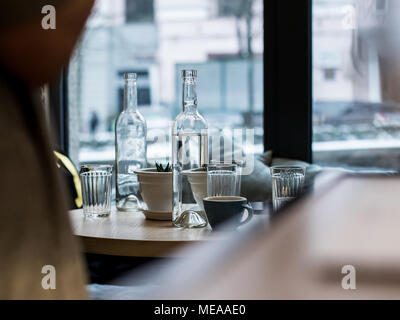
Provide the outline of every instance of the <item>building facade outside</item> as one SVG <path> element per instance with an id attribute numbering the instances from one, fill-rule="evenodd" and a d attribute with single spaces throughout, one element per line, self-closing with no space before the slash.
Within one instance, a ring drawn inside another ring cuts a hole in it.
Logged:
<path id="1" fill-rule="evenodd" d="M 199 70 L 198 90 L 199 108 L 209 121 L 210 125 L 221 129 L 248 126 L 257 127 L 258 140 L 255 152 L 262 152 L 263 69 L 263 9 L 261 0 L 244 1 L 202 0 L 112 0 L 102 0 L 97 3 L 80 45 L 77 49 L 70 67 L 70 104 L 72 108 L 70 126 L 76 126 L 79 121 L 79 137 L 71 138 L 71 154 L 76 163 L 88 161 L 113 159 L 113 122 L 122 108 L 123 86 L 123 72 L 138 72 L 138 99 L 140 109 L 147 121 L 150 134 L 163 132 L 168 136 L 170 123 L 181 109 L 179 71 L 183 68 L 195 68 Z M 241 11 L 241 4 L 252 3 L 250 12 L 251 26 L 251 48 L 246 47 L 247 40 L 246 17 Z M 150 143 L 149 156 L 154 159 L 171 151 L 165 146 L 154 146 Z M 91 124 L 96 116 L 100 120 L 94 133 Z M 249 124 L 246 114 L 250 111 L 253 116 Z M 227 115 L 222 124 L 220 114 Z M 249 88 L 249 68 L 252 80 Z"/>

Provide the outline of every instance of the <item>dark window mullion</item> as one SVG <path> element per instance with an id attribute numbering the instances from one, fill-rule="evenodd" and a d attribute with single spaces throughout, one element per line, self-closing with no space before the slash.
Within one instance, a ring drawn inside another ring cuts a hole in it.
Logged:
<path id="1" fill-rule="evenodd" d="M 66 155 L 70 154 L 69 153 L 69 143 L 68 120 L 68 82 L 67 71 L 68 70 L 64 69 L 58 80 L 54 82 L 49 85 L 49 92 L 50 116 L 52 124 L 52 128 L 55 132 L 55 137 L 53 140 L 56 145 L 56 149 Z"/>
<path id="2" fill-rule="evenodd" d="M 311 146 L 312 140 L 312 129 L 311 125 L 312 113 L 312 107 L 311 50 L 311 0 L 301 0 L 291 1 L 289 6 L 286 1 L 272 0 L 266 0 L 264 9 L 265 33 L 264 75 L 265 83 L 264 134 L 264 145 L 266 150 L 273 150 L 275 157 L 286 157 L 311 162 L 312 158 Z"/>

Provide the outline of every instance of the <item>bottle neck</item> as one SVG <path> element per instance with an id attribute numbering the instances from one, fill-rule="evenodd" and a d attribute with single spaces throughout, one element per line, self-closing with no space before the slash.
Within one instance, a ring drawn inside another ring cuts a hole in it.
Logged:
<path id="1" fill-rule="evenodd" d="M 138 111 L 137 110 L 137 88 L 136 81 L 129 80 L 125 80 L 124 97 L 124 110 Z"/>
<path id="2" fill-rule="evenodd" d="M 183 112 L 192 111 L 192 112 L 197 111 L 197 99 L 196 84 L 196 80 L 193 78 L 185 78 L 183 81 L 183 94 L 182 98 Z"/>

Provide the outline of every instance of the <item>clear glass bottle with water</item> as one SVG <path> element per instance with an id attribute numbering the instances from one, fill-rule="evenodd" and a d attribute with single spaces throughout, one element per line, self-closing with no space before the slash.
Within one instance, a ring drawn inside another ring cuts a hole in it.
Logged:
<path id="1" fill-rule="evenodd" d="M 147 147 L 146 142 L 147 128 L 146 121 L 138 109 L 137 104 L 137 86 L 136 82 L 137 78 L 136 73 L 125 73 L 124 76 L 125 85 L 124 90 L 124 108 L 116 120 L 115 127 L 115 133 L 116 187 L 116 205 L 118 210 L 125 211 L 134 211 L 141 208 L 142 200 L 139 189 L 139 183 L 137 177 L 134 171 L 147 166 Z"/>
<path id="2" fill-rule="evenodd" d="M 183 111 L 178 115 L 173 124 L 172 131 L 172 152 L 173 174 L 173 223 L 175 227 L 184 228 L 194 228 L 205 227 L 207 224 L 207 219 L 205 214 L 195 199 L 188 178 L 188 173 L 194 170 L 201 170 L 208 162 L 208 128 L 206 120 L 199 113 L 197 107 L 197 95 L 196 90 L 197 70 L 182 70 L 183 92 L 182 99 L 183 107 Z"/>

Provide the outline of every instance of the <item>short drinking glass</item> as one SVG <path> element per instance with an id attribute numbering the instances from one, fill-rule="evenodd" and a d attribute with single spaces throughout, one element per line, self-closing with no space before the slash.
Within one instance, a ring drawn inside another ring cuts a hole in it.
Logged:
<path id="1" fill-rule="evenodd" d="M 218 196 L 240 196 L 240 172 L 237 165 L 234 163 L 217 163 L 211 162 L 207 167 L 207 197 Z"/>
<path id="2" fill-rule="evenodd" d="M 272 184 L 272 191 L 273 209 L 278 210 L 282 206 L 298 197 L 302 190 L 303 184 L 304 184 L 305 170 L 303 167 L 295 166 L 275 166 L 271 168 Z"/>
<path id="3" fill-rule="evenodd" d="M 99 167 L 91 167 L 87 170 L 81 170 L 80 176 L 82 188 L 83 204 L 83 211 L 85 216 L 94 217 L 106 217 L 110 214 L 111 210 L 112 177 L 112 166 L 101 166 Z"/>

